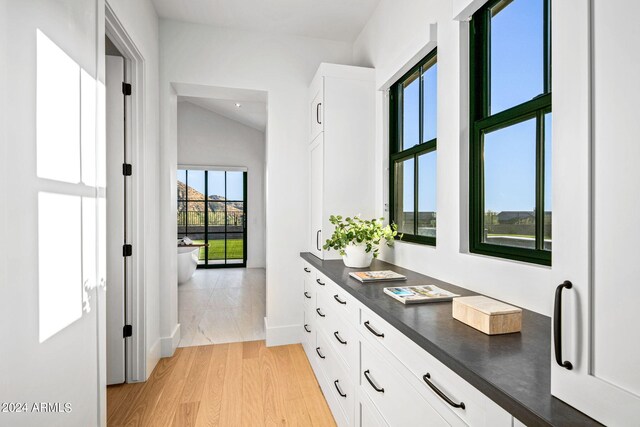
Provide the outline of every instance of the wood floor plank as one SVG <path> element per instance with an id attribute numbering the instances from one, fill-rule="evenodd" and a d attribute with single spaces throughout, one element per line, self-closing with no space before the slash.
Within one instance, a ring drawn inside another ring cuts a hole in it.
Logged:
<path id="1" fill-rule="evenodd" d="M 202 379 L 207 377 L 207 375 L 214 347 L 213 345 L 195 347 L 196 351 L 193 362 L 184 386 L 180 403 L 199 402 L 201 399 L 205 383 Z"/>
<path id="2" fill-rule="evenodd" d="M 114 414 L 118 413 L 121 409 L 127 411 L 128 402 L 138 394 L 140 390 L 145 384 L 141 382 L 139 383 L 130 383 L 107 386 L 107 422 L 113 418 Z"/>
<path id="3" fill-rule="evenodd" d="M 223 395 L 223 388 L 225 376 L 227 357 L 229 346 L 227 343 L 220 345 L 214 345 L 207 376 L 204 380 L 205 385 L 196 421 L 196 425 L 201 427 L 205 426 L 212 427 L 220 425 L 220 412 Z"/>
<path id="4" fill-rule="evenodd" d="M 179 406 L 187 378 L 190 372 L 196 351 L 196 347 L 183 348 L 180 360 L 176 364 L 170 377 L 165 385 L 161 396 L 161 400 L 154 411 L 151 417 L 146 425 L 150 427 L 158 427 L 171 426 L 174 421 L 174 416 L 181 406 Z"/>
<path id="5" fill-rule="evenodd" d="M 243 343 L 243 359 L 257 359 L 259 356 L 260 348 L 264 346 L 264 341 L 249 341 Z"/>
<path id="6" fill-rule="evenodd" d="M 178 349 L 173 357 L 161 359 L 147 382 L 111 387 L 107 390 L 108 426 L 150 426 L 154 427 L 185 426 L 284 426 L 335 426 L 333 418 L 302 347 L 297 345 L 266 348 L 264 341 L 244 343 L 237 343 Z"/>
<path id="7" fill-rule="evenodd" d="M 269 426 L 286 425 L 287 423 L 284 397 L 277 366 L 277 358 L 272 349 L 273 348 L 265 347 L 260 350 L 259 362 L 260 360 L 260 373 L 262 378 L 263 390 L 263 406 L 265 425 Z"/>
<path id="8" fill-rule="evenodd" d="M 113 416 L 112 425 L 117 426 L 143 426 L 150 417 L 159 401 L 162 391 L 166 382 L 172 371 L 173 367 L 177 364 L 181 357 L 183 351 L 177 351 L 173 357 L 161 359 L 154 370 L 149 379 L 132 402 L 127 411 L 119 411 Z"/>
<path id="9" fill-rule="evenodd" d="M 172 427 L 191 427 L 196 425 L 196 419 L 199 409 L 200 402 L 190 402 L 186 403 L 182 403 L 177 407 L 173 421 Z"/>
<path id="10" fill-rule="evenodd" d="M 264 425 L 263 393 L 262 380 L 260 373 L 260 362 L 258 358 L 243 359 L 242 388 L 242 400 L 243 404 L 242 419 L 242 425 L 247 427 L 260 426 Z"/>
<path id="11" fill-rule="evenodd" d="M 308 360 L 303 348 L 300 344 L 288 346 L 289 351 L 300 388 L 301 394 L 302 395 L 313 426 L 335 426 L 335 421 L 333 417 Z"/>
<path id="12" fill-rule="evenodd" d="M 220 425 L 224 426 L 239 425 L 242 418 L 243 390 L 243 343 L 233 343 L 229 344 L 224 381 L 220 419 Z"/>

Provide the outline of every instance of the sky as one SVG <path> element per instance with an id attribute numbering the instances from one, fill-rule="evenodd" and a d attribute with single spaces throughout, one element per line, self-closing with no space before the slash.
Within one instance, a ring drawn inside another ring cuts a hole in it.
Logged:
<path id="1" fill-rule="evenodd" d="M 543 0 L 515 0 L 491 19 L 491 113 L 494 114 L 540 95 L 543 91 Z M 485 209 L 498 212 L 507 210 L 532 211 L 535 207 L 535 119 L 490 133 L 485 136 Z M 419 83 L 416 78 L 404 91 L 404 109 L 405 121 L 403 135 L 405 149 L 417 144 L 419 137 L 418 123 Z M 435 176 L 435 153 L 419 160 L 419 211 L 436 211 Z M 437 68 L 433 65 L 424 76 L 425 100 L 424 108 L 425 142 L 435 137 L 436 125 L 436 82 Z M 545 145 L 546 153 L 545 188 L 551 188 L 551 114 L 545 118 Z M 407 162 L 405 168 L 404 207 L 413 207 L 413 162 Z M 545 211 L 551 211 L 551 191 L 545 191 Z"/>
<path id="2" fill-rule="evenodd" d="M 223 197 L 231 201 L 243 201 L 243 172 L 239 171 L 208 171 L 208 196 L 216 195 Z M 198 170 L 178 170 L 177 180 L 184 183 L 186 178 L 186 173 L 188 173 L 188 186 L 203 194 L 205 193 L 205 172 Z M 225 189 L 225 173 L 226 175 L 226 192 Z"/>

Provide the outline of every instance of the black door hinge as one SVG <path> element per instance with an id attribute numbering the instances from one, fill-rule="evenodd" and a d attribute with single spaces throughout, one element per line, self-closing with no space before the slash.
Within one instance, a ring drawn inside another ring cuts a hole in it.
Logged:
<path id="1" fill-rule="evenodd" d="M 124 325 L 123 330 L 123 338 L 130 337 L 132 336 L 132 325 Z"/>
<path id="2" fill-rule="evenodd" d="M 127 96 L 131 95 L 132 91 L 132 85 L 128 83 L 123 82 L 122 85 L 122 91 L 125 96 Z"/>
<path id="3" fill-rule="evenodd" d="M 125 176 L 131 176 L 132 174 L 132 165 L 127 163 L 123 163 L 122 168 L 122 174 Z"/>
<path id="4" fill-rule="evenodd" d="M 132 256 L 132 245 L 130 244 L 126 244 L 124 245 L 123 246 L 123 257 L 127 257 Z"/>

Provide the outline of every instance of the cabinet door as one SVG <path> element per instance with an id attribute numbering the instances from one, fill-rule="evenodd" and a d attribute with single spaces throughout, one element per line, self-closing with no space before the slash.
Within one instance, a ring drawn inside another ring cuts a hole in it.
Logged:
<path id="1" fill-rule="evenodd" d="M 323 97 L 323 87 L 318 92 L 314 97 L 311 103 L 311 118 L 310 116 L 311 122 L 310 127 L 311 131 L 311 135 L 310 140 L 312 141 L 323 131 L 324 115 L 323 110 L 324 106 Z"/>
<path id="2" fill-rule="evenodd" d="M 562 319 L 560 334 L 555 335 L 562 345 L 553 347 L 554 353 L 561 348 L 560 365 L 552 358 L 552 394 L 606 425 L 630 425 L 640 411 L 640 331 L 638 327 L 637 306 L 640 299 L 640 264 L 638 260 L 639 233 L 635 228 L 640 207 L 640 171 L 638 167 L 640 123 L 637 118 L 637 101 L 640 94 L 640 51 L 631 48 L 620 54 L 621 40 L 640 42 L 640 35 L 635 18 L 640 11 L 640 4 L 623 0 L 594 1 L 590 10 L 588 1 L 553 3 L 553 33 L 563 35 L 554 39 L 553 59 L 572 66 L 554 68 L 553 87 L 554 102 L 553 149 L 554 158 L 553 241 L 553 272 L 558 284 L 569 279 L 573 287 L 563 289 L 561 308 L 554 320 Z M 560 27 L 564 22 L 573 22 L 580 31 L 563 32 Z"/>
<path id="3" fill-rule="evenodd" d="M 312 144 L 310 151 L 310 241 L 310 252 L 320 258 L 324 257 L 322 248 L 323 242 L 322 230 L 323 212 L 323 191 L 324 159 L 324 149 L 323 134 L 321 133 Z"/>

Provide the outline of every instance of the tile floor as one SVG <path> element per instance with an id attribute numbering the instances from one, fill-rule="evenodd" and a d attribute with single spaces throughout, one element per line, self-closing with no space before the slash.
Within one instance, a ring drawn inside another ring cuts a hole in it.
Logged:
<path id="1" fill-rule="evenodd" d="M 245 341 L 265 340 L 264 324 L 266 295 L 265 282 L 265 269 L 223 268 L 221 269 L 198 269 L 189 281 L 178 286 L 178 315 L 181 326 L 181 339 L 178 347 L 184 347 Z"/>

